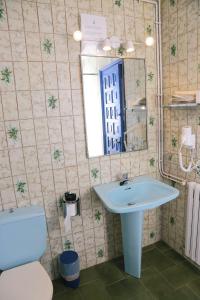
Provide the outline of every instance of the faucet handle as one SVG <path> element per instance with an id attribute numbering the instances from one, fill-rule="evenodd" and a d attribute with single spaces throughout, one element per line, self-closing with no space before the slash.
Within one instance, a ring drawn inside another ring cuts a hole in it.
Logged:
<path id="1" fill-rule="evenodd" d="M 128 180 L 128 172 L 126 173 L 122 173 L 122 179 L 124 180 Z"/>

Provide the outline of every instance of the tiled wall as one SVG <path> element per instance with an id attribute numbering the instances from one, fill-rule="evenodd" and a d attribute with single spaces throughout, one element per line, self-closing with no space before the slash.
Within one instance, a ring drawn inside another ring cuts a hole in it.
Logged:
<path id="1" fill-rule="evenodd" d="M 106 16 L 109 34 L 144 42 L 146 28 L 149 24 L 154 28 L 154 12 L 152 4 L 138 4 L 138 1 L 125 0 L 119 8 L 113 0 L 41 0 L 35 1 L 8 0 L 0 2 L 0 209 L 5 209 L 32 204 L 39 204 L 45 207 L 48 230 L 48 248 L 41 261 L 52 277 L 57 276 L 57 255 L 66 247 L 76 248 L 80 256 L 82 269 L 121 254 L 121 236 L 119 216 L 110 214 L 104 210 L 100 202 L 95 196 L 91 189 L 92 185 L 116 180 L 120 173 L 128 172 L 130 177 L 146 174 L 157 176 L 156 169 L 156 108 L 155 89 L 156 85 L 155 54 L 155 48 L 146 49 L 144 45 L 137 45 L 135 57 L 146 58 L 147 76 L 148 122 L 149 148 L 144 151 L 92 159 L 87 159 L 84 125 L 82 89 L 80 70 L 80 44 L 73 41 L 72 34 L 78 27 L 78 17 L 81 12 L 87 12 Z M 81 216 L 72 218 L 72 233 L 65 235 L 62 213 L 59 207 L 59 198 L 67 189 L 81 195 Z M 150 211 L 145 214 L 144 235 L 144 245 L 154 242 L 160 238 L 160 209 Z"/>
<path id="2" fill-rule="evenodd" d="M 163 72 L 164 100 L 165 104 L 171 103 L 170 96 L 177 90 L 195 90 L 200 87 L 200 12 L 199 1 L 195 0 L 188 0 L 175 1 L 161 0 L 162 8 L 162 40 L 163 62 Z M 171 173 L 188 179 L 188 181 L 193 180 L 199 183 L 200 177 L 195 171 L 188 175 L 180 170 L 178 160 L 178 153 L 180 138 L 181 128 L 186 125 L 192 126 L 194 132 L 197 136 L 197 158 L 200 158 L 200 141 L 199 137 L 200 127 L 200 110 L 197 108 L 193 110 L 173 110 L 165 109 L 164 120 L 164 140 L 165 162 L 165 169 Z M 181 192 L 179 199 L 163 207 L 162 222 L 162 238 L 178 251 L 182 253 L 184 249 L 185 224 L 186 210 L 187 189 L 177 185 Z M 187 160 L 187 156 L 183 151 L 185 163 Z"/>

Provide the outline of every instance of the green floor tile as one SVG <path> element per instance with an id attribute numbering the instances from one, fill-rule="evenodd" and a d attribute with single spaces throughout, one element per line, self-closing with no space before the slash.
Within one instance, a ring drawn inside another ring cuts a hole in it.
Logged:
<path id="1" fill-rule="evenodd" d="M 169 247 L 164 241 L 160 241 L 154 244 L 156 248 L 160 250 L 162 252 L 163 252 L 167 251 L 171 249 L 171 247 Z"/>
<path id="2" fill-rule="evenodd" d="M 157 249 L 156 248 L 154 249 L 144 253 L 142 257 L 142 267 L 143 269 L 147 267 L 152 266 L 158 270 L 160 270 L 158 271 L 164 270 L 174 265 L 175 265 L 172 259 L 166 256 Z"/>
<path id="3" fill-rule="evenodd" d="M 63 292 L 63 289 L 61 292 L 57 292 L 56 295 L 54 292 L 53 300 L 82 300 L 81 297 L 80 293 L 79 288 L 75 289 L 66 288 Z"/>
<path id="4" fill-rule="evenodd" d="M 67 289 L 69 289 L 65 286 L 64 281 L 62 278 L 58 278 L 60 279 L 53 280 L 53 288 L 54 294 L 60 293 L 61 292 Z"/>
<path id="5" fill-rule="evenodd" d="M 165 255 L 171 259 L 176 264 L 182 263 L 186 261 L 185 258 L 178 253 L 171 249 L 169 250 L 168 250 L 163 254 Z"/>
<path id="6" fill-rule="evenodd" d="M 178 265 L 176 265 L 162 272 L 163 276 L 176 288 L 178 288 L 189 283 L 193 280 L 197 279 L 200 276 L 196 270 L 188 263 L 184 263 Z"/>
<path id="7" fill-rule="evenodd" d="M 108 262 L 98 265 L 96 268 L 98 275 L 99 278 L 106 284 L 110 284 L 125 278 L 125 273 L 120 270 L 114 262 L 110 261 L 111 262 Z"/>
<path id="8" fill-rule="evenodd" d="M 127 300 L 131 298 L 131 296 L 128 291 L 124 288 L 123 283 L 124 282 L 120 281 L 118 282 L 117 282 L 109 286 L 107 286 L 107 291 L 110 296 L 111 299 L 116 299 L 116 300 L 120 299 Z"/>
<path id="9" fill-rule="evenodd" d="M 122 258 L 121 260 L 115 259 L 117 260 L 110 261 L 81 271 L 80 277 L 81 279 L 81 285 L 83 285 L 95 280 L 99 279 L 103 281 L 104 283 L 109 284 L 124 278 L 125 277 L 125 273 L 123 271 L 123 262 Z"/>
<path id="10" fill-rule="evenodd" d="M 179 289 L 174 292 L 171 293 L 163 297 L 159 298 L 161 300 L 199 300 L 200 298 L 196 295 L 187 287 L 183 287 Z"/>
<path id="11" fill-rule="evenodd" d="M 151 266 L 150 266 L 147 268 L 142 270 L 141 276 L 140 280 L 142 281 L 142 280 L 146 279 L 146 280 L 150 278 L 154 275 L 156 274 L 158 275 L 160 274 L 158 270 Z"/>
<path id="12" fill-rule="evenodd" d="M 153 298 L 148 290 L 141 284 L 140 280 L 133 278 L 127 278 L 123 280 L 122 280 L 111 285 L 107 286 L 107 290 L 111 298 L 112 299 L 121 300 L 127 300 L 131 299 L 138 300 L 149 300 L 153 299 Z"/>
<path id="13" fill-rule="evenodd" d="M 113 260 L 113 264 L 122 272 L 124 272 L 124 260 L 123 256 L 121 257 L 120 257 L 116 259 Z"/>
<path id="14" fill-rule="evenodd" d="M 83 285 L 89 283 L 91 281 L 98 279 L 99 277 L 97 270 L 97 268 L 96 267 L 92 267 L 81 271 L 80 276 L 80 285 Z"/>
<path id="15" fill-rule="evenodd" d="M 149 291 L 144 291 L 139 294 L 137 294 L 130 298 L 130 300 L 156 300 L 156 298 L 152 295 L 151 295 Z"/>
<path id="16" fill-rule="evenodd" d="M 192 291 L 194 291 L 194 293 L 198 295 L 200 298 L 200 278 L 199 278 L 195 280 L 190 282 L 188 286 L 189 286 Z"/>
<path id="17" fill-rule="evenodd" d="M 164 277 L 162 277 L 161 273 L 157 272 L 151 272 L 149 269 L 148 274 L 144 274 L 143 278 L 141 280 L 144 285 L 151 293 L 154 297 L 160 297 L 160 299 L 165 296 L 172 292 L 174 290 L 173 288 L 167 281 Z"/>
<path id="18" fill-rule="evenodd" d="M 143 254 L 144 253 L 151 250 L 155 248 L 155 244 L 151 244 L 153 245 L 145 246 L 142 250 Z"/>
<path id="19" fill-rule="evenodd" d="M 107 291 L 106 288 L 105 284 L 100 280 L 95 280 L 97 281 L 93 281 L 88 284 L 84 285 L 79 288 L 79 291 L 81 295 L 81 299 L 84 300 L 111 300 L 110 296 Z"/>

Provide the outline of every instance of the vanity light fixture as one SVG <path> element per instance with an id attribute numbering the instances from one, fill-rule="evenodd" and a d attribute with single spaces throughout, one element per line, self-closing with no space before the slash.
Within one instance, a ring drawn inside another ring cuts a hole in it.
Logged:
<path id="1" fill-rule="evenodd" d="M 78 30 L 74 32 L 73 35 L 73 39 L 78 42 L 82 40 L 82 35 L 81 31 Z"/>
<path id="2" fill-rule="evenodd" d="M 134 50 L 135 52 L 135 48 L 134 45 L 132 41 L 127 41 L 126 45 L 125 49 L 126 47 L 126 52 L 129 53 L 133 52 Z"/>
<path id="3" fill-rule="evenodd" d="M 103 42 L 102 49 L 107 52 L 107 51 L 111 51 L 113 49 L 118 49 L 122 43 L 118 37 L 114 36 L 110 37 L 112 38 L 106 38 Z M 125 47 L 124 47 L 127 53 L 130 53 L 135 51 L 135 45 L 140 44 L 142 44 L 143 43 L 133 42 L 129 40 L 125 43 Z M 83 38 L 82 33 L 80 30 L 76 30 L 73 34 L 73 38 L 76 42 L 80 42 Z M 154 41 L 153 37 L 149 36 L 148 36 L 145 41 L 148 46 L 152 46 L 154 42 Z M 153 39 L 153 42 L 150 40 Z"/>
<path id="4" fill-rule="evenodd" d="M 110 51 L 112 47 L 111 46 L 111 42 L 109 38 L 106 38 L 103 43 L 103 50 L 106 51 Z"/>

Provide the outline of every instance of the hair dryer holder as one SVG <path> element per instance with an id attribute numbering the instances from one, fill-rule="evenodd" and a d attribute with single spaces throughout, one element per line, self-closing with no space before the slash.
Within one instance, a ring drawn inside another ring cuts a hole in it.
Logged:
<path id="1" fill-rule="evenodd" d="M 198 166 L 200 162 L 198 161 L 196 164 L 194 161 L 194 152 L 196 144 L 196 138 L 195 134 L 192 134 L 192 128 L 188 126 L 186 126 L 182 128 L 181 141 L 181 143 L 179 151 L 179 164 L 182 171 L 186 172 L 190 172 L 196 169 L 197 169 Z M 183 162 L 182 151 L 183 147 L 184 147 L 190 151 L 190 160 L 186 168 Z"/>

